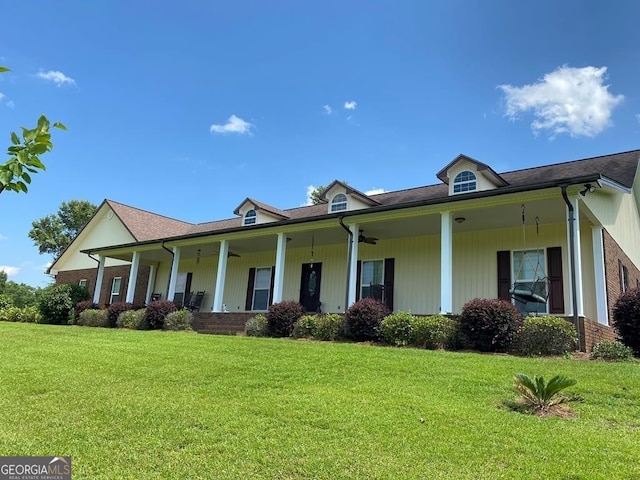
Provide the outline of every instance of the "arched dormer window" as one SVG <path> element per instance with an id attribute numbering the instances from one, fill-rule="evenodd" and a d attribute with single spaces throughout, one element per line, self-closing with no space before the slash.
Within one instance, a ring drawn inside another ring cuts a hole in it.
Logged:
<path id="1" fill-rule="evenodd" d="M 337 193 L 333 198 L 331 202 L 330 212 L 335 212 L 342 211 L 347 209 L 347 199 L 346 195 L 342 193 Z"/>
<path id="2" fill-rule="evenodd" d="M 477 185 L 476 176 L 473 172 L 469 171 L 464 171 L 455 176 L 453 188 L 453 193 L 461 193 L 473 191 L 477 190 Z"/>
<path id="3" fill-rule="evenodd" d="M 252 209 L 246 212 L 244 219 L 244 225 L 251 225 L 256 223 L 256 210 Z"/>

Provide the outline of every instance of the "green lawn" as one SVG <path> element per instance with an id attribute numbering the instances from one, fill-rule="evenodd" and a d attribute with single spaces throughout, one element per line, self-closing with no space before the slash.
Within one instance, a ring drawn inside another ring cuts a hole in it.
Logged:
<path id="1" fill-rule="evenodd" d="M 277 479 L 640 479 L 640 363 L 609 364 L 574 360 L 529 359 L 504 356 L 375 347 L 365 345 L 154 332 L 1 323 L 0 455 L 72 455 L 74 479 L 243 479 L 254 478 Z M 512 375 L 519 372 L 550 376 L 561 374 L 579 381 L 567 391 L 585 399 L 574 405 L 576 419 L 540 418 L 512 412 L 501 405 L 512 398 Z"/>

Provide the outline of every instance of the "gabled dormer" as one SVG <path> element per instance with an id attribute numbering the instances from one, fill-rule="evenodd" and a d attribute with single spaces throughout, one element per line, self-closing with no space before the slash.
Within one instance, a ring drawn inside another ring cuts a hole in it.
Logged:
<path id="1" fill-rule="evenodd" d="M 234 211 L 233 213 L 242 217 L 242 225 L 245 226 L 275 222 L 289 218 L 288 214 L 276 208 L 254 200 L 250 198 L 246 198 Z"/>
<path id="2" fill-rule="evenodd" d="M 470 157 L 461 154 L 440 171 L 436 174 L 440 180 L 449 185 L 449 195 L 455 195 L 473 192 L 492 190 L 509 184 L 489 166 Z"/>
<path id="3" fill-rule="evenodd" d="M 335 180 L 329 185 L 323 193 L 320 198 L 327 202 L 328 206 L 328 213 L 338 213 L 342 211 L 349 211 L 362 209 L 381 204 L 369 196 L 351 187 L 345 183 Z"/>

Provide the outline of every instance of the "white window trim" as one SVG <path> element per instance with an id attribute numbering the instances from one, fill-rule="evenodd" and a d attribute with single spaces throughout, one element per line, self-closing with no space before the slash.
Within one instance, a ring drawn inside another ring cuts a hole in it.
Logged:
<path id="1" fill-rule="evenodd" d="M 117 303 L 113 300 L 115 295 L 117 301 L 120 301 L 120 296 L 121 296 L 120 292 L 122 289 L 122 277 L 114 277 L 112 281 L 111 289 L 110 294 L 110 304 Z M 117 280 L 121 281 L 120 282 L 118 290 L 114 293 L 114 288 L 116 281 Z"/>
<path id="2" fill-rule="evenodd" d="M 249 209 L 245 214 L 243 221 L 243 225 L 247 226 L 248 225 L 252 225 L 256 224 L 257 218 L 257 212 L 253 209 Z M 254 213 L 251 216 L 250 213 Z"/>
<path id="3" fill-rule="evenodd" d="M 272 267 L 256 267 L 255 274 L 252 296 L 252 311 L 267 311 L 269 306 L 269 296 L 271 288 Z M 266 288 L 257 288 L 257 284 L 258 272 L 262 270 L 269 270 L 269 283 Z M 265 290 L 267 291 L 267 298 L 266 307 L 263 309 L 257 309 L 255 304 L 256 302 L 256 292 Z"/>
<path id="4" fill-rule="evenodd" d="M 478 185 L 477 174 L 470 170 L 463 170 L 456 175 L 454 179 L 452 191 L 455 194 L 459 194 L 477 191 L 478 189 Z M 458 179 L 463 173 L 467 173 L 473 176 L 473 179 L 459 180 Z M 470 186 L 473 185 L 473 188 L 465 188 Z"/>
<path id="5" fill-rule="evenodd" d="M 78 283 L 78 285 L 82 287 L 86 287 L 87 285 L 87 279 L 80 279 Z"/>
<path id="6" fill-rule="evenodd" d="M 345 193 L 338 193 L 331 199 L 330 210 L 331 213 L 343 211 L 347 210 L 348 203 L 348 199 Z M 344 201 L 342 198 L 338 201 L 335 200 L 340 196 L 344 197 Z"/>

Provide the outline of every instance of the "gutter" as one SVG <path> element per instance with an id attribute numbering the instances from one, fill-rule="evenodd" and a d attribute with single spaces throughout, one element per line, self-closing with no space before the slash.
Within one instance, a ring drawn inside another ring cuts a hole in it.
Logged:
<path id="1" fill-rule="evenodd" d="M 560 186 L 562 195 L 562 196 L 567 206 L 569 213 L 568 221 L 569 233 L 570 266 L 570 276 L 572 292 L 572 302 L 573 320 L 578 336 L 578 350 L 581 351 L 580 328 L 578 314 L 576 273 L 575 268 L 575 223 L 574 208 L 567 196 L 567 192 L 568 184 L 564 184 Z"/>
<path id="2" fill-rule="evenodd" d="M 340 216 L 339 219 L 340 226 L 345 229 L 349 236 L 348 251 L 347 269 L 346 288 L 345 305 L 344 309 L 346 313 L 349 298 L 350 288 L 350 267 L 352 260 L 353 233 L 343 222 L 344 216 Z"/>

